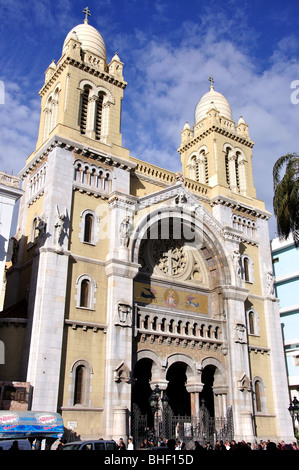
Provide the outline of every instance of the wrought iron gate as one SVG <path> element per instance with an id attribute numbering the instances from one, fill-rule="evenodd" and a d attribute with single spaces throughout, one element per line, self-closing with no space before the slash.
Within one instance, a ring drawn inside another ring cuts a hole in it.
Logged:
<path id="1" fill-rule="evenodd" d="M 231 441 L 234 437 L 233 420 L 232 407 L 229 408 L 225 418 L 215 418 L 210 416 L 207 408 L 203 405 L 201 406 L 197 417 L 183 416 L 175 416 L 170 407 L 162 410 L 153 417 L 150 421 L 146 415 L 142 415 L 140 410 L 136 404 L 133 404 L 132 417 L 132 436 L 137 450 L 146 440 L 153 440 L 157 446 L 159 438 L 179 440 L 187 445 L 191 445 L 198 441 L 202 445 L 209 441 L 214 445 L 217 440 L 227 440 Z M 151 426 L 149 423 L 155 423 Z"/>

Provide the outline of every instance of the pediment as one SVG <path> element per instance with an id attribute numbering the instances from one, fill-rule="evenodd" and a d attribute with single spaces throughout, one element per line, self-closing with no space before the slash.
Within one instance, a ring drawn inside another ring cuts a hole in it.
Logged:
<path id="1" fill-rule="evenodd" d="M 136 205 L 136 212 L 146 209 L 151 208 L 155 211 L 158 207 L 162 210 L 169 210 L 178 209 L 194 212 L 197 216 L 202 218 L 202 222 L 209 227 L 214 229 L 220 236 L 224 235 L 223 227 L 215 218 L 204 206 L 200 200 L 192 193 L 187 189 L 182 181 L 179 181 L 171 186 L 150 194 L 140 197 Z"/>
<path id="2" fill-rule="evenodd" d="M 165 203 L 169 206 L 173 206 L 177 204 L 188 203 L 194 206 L 198 206 L 198 201 L 196 197 L 186 189 L 183 182 L 180 181 L 171 186 L 150 194 L 143 196 L 139 198 L 137 206 L 138 210 L 148 207 L 154 206 L 157 204 Z"/>

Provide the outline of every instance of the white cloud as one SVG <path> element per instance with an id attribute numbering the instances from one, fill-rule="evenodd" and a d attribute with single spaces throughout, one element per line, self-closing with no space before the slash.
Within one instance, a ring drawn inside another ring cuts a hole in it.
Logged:
<path id="1" fill-rule="evenodd" d="M 17 84 L 10 82 L 5 82 L 5 97 L 4 104 L 0 104 L 0 126 L 1 130 L 0 137 L 0 166 L 2 171 L 17 173 L 25 166 L 25 161 L 34 149 L 37 137 L 40 113 L 40 105 L 39 98 L 26 102 L 26 98 Z"/>

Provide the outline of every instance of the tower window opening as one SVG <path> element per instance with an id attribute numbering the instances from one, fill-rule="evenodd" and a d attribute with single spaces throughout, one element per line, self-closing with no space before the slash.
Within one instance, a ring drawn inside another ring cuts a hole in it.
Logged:
<path id="1" fill-rule="evenodd" d="M 248 258 L 245 257 L 244 260 L 244 277 L 245 281 L 249 281 L 249 262 Z"/>
<path id="2" fill-rule="evenodd" d="M 229 187 L 230 183 L 229 168 L 228 157 L 229 151 L 227 151 L 225 155 L 225 161 L 226 177 L 226 181 Z"/>
<path id="3" fill-rule="evenodd" d="M 96 102 L 96 109 L 95 128 L 95 137 L 98 141 L 101 137 L 103 121 L 103 102 L 104 94 L 102 93 L 100 93 L 98 98 Z"/>
<path id="4" fill-rule="evenodd" d="M 239 167 L 238 156 L 235 161 L 235 167 L 236 181 L 236 185 L 239 190 L 240 188 L 240 182 L 239 171 Z"/>
<path id="5" fill-rule="evenodd" d="M 81 106 L 80 125 L 80 130 L 81 134 L 85 134 L 86 132 L 87 122 L 88 108 L 88 104 L 90 88 L 91 87 L 85 86 L 83 91 L 81 95 Z"/>
<path id="6" fill-rule="evenodd" d="M 207 185 L 209 183 L 209 179 L 208 164 L 208 159 L 206 154 L 204 158 L 205 170 L 205 181 Z"/>

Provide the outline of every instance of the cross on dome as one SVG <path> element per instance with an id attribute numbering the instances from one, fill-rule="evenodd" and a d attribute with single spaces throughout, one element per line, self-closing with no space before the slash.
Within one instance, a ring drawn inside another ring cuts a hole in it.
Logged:
<path id="1" fill-rule="evenodd" d="M 91 16 L 90 9 L 89 11 L 88 7 L 85 7 L 83 11 L 84 15 L 85 13 L 85 18 L 84 23 L 88 23 L 88 16 Z"/>
<path id="2" fill-rule="evenodd" d="M 210 75 L 208 80 L 210 81 L 210 89 L 213 89 L 214 87 L 213 88 L 214 80 L 212 76 L 213 75 Z"/>

